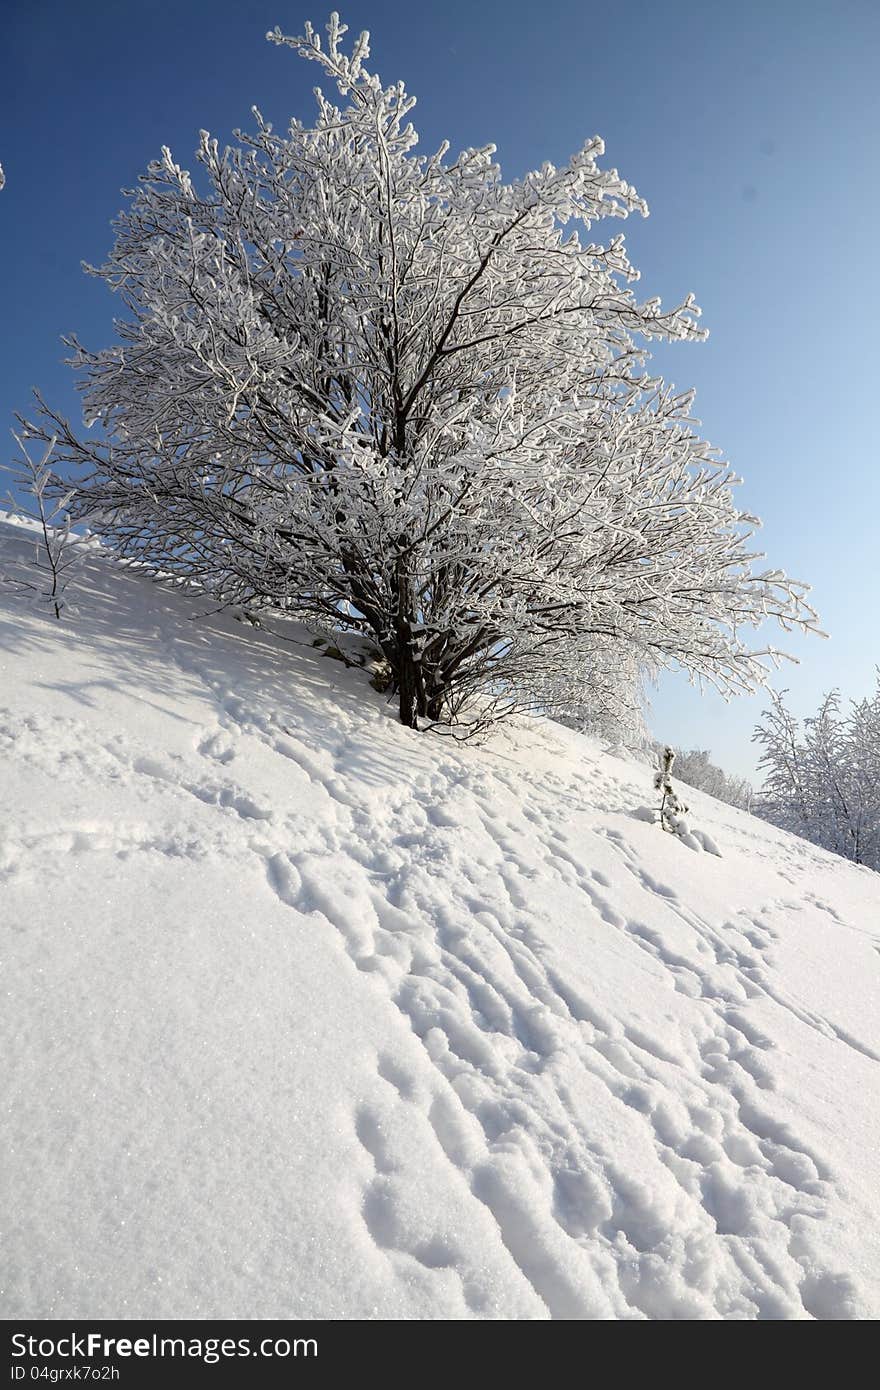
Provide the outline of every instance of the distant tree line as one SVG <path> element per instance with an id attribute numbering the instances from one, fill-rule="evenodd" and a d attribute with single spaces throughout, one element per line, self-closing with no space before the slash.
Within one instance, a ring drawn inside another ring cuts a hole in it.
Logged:
<path id="1" fill-rule="evenodd" d="M 746 779 L 728 774 L 710 760 L 710 753 L 706 750 L 684 750 L 675 748 L 675 775 L 678 780 L 723 802 L 746 811 L 753 810 L 755 795 L 753 787 Z M 664 751 L 664 745 L 655 742 L 654 751 L 660 757 Z"/>
<path id="2" fill-rule="evenodd" d="M 765 771 L 765 782 L 754 810 L 768 820 L 850 860 L 880 871 L 880 670 L 873 695 L 843 708 L 839 691 L 827 693 L 816 714 L 800 723 L 785 706 L 784 693 L 772 695 L 772 704 L 755 731 L 754 739 L 764 748 L 759 766 Z"/>

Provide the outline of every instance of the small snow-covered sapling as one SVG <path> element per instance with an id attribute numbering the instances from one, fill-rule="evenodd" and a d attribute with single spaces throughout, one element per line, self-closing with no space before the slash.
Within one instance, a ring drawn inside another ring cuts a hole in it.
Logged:
<path id="1" fill-rule="evenodd" d="M 671 779 L 671 771 L 675 758 L 675 751 L 667 745 L 659 756 L 660 765 L 654 776 L 654 788 L 662 793 L 659 811 L 659 817 L 662 828 L 672 833 L 679 834 L 681 829 L 681 819 L 689 809 L 680 799 L 673 786 Z"/>
<path id="2" fill-rule="evenodd" d="M 49 441 L 38 463 L 31 458 L 21 437 L 13 432 L 22 456 L 10 465 L 0 465 L 3 470 L 11 474 L 19 490 L 28 500 L 24 501 L 11 490 L 7 495 L 7 501 L 14 515 L 37 523 L 39 538 L 36 543 L 35 567 L 44 577 L 41 583 L 7 575 L 11 581 L 37 593 L 40 599 L 51 607 L 58 621 L 66 604 L 67 573 L 81 556 L 76 536 L 71 533 L 71 521 L 68 507 L 76 489 L 57 497 L 52 486 L 58 482 L 50 466 L 50 460 L 55 444 L 54 438 Z"/>

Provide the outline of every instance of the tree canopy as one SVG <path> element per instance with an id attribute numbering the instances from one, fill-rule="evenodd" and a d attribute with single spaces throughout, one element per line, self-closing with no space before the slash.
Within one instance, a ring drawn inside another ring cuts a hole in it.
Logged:
<path id="1" fill-rule="evenodd" d="M 733 472 L 695 430 L 691 393 L 679 394 L 646 371 L 649 343 L 704 337 L 692 297 L 668 310 L 655 298 L 638 300 L 622 235 L 600 236 L 602 224 L 648 209 L 617 171 L 600 168 L 603 143 L 594 137 L 561 168 L 548 165 L 505 183 L 492 147 L 420 155 L 410 116 L 414 103 L 401 82 L 387 87 L 367 69 L 368 35 L 345 50 L 345 26 L 333 14 L 324 43 L 309 24 L 302 36 L 267 36 L 317 64 L 339 91 L 339 104 L 317 90 L 317 117 L 277 134 L 254 108 L 255 130 L 225 149 L 203 131 L 195 179 L 165 149 L 132 191 L 106 265 L 94 270 L 125 305 L 115 346 L 93 352 L 71 338 L 89 431 L 78 431 L 43 403 L 27 432 L 56 445 L 56 458 L 81 481 L 76 506 L 122 554 L 197 582 L 221 601 L 273 608 L 320 625 L 369 635 L 389 665 L 403 722 L 471 728 L 512 708 L 579 709 L 595 690 L 612 702 L 625 699 L 633 669 L 677 665 L 726 692 L 754 688 L 777 653 L 748 645 L 746 634 L 770 616 L 786 627 L 814 625 L 805 586 L 757 563 L 751 543 L 757 520 L 735 504 Z"/>

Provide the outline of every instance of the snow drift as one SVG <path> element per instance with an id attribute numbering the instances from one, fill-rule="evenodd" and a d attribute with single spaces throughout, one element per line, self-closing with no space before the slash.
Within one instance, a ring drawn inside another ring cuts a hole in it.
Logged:
<path id="1" fill-rule="evenodd" d="M 256 630 L 93 553 L 77 572 L 74 616 L 60 623 L 11 586 L 0 587 L 0 746 L 3 756 L 2 904 L 4 1085 L 11 1161 L 3 1166 L 2 1312 L 5 1317 L 649 1319 L 866 1318 L 879 1312 L 878 1159 L 880 878 L 689 789 L 692 821 L 724 856 L 696 851 L 639 816 L 654 801 L 650 770 L 548 721 L 503 726 L 480 748 L 404 729 L 364 674 L 321 656 L 300 629 Z M 5 558 L 23 547 L 22 528 L 0 527 Z"/>

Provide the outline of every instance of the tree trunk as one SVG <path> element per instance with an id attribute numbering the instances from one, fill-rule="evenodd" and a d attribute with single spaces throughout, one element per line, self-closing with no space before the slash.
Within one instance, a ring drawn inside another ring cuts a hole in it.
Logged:
<path id="1" fill-rule="evenodd" d="M 397 562 L 395 575 L 396 607 L 394 626 L 394 658 L 392 662 L 399 696 L 399 718 L 406 727 L 418 728 L 418 717 L 425 714 L 426 706 L 424 676 L 420 663 L 415 657 L 412 646 L 412 630 L 413 610 L 411 592 L 404 559 L 401 555 Z"/>
<path id="2" fill-rule="evenodd" d="M 418 728 L 418 714 L 423 713 L 424 697 L 421 673 L 415 661 L 409 644 L 405 640 L 398 645 L 396 675 L 399 700 L 399 715 L 401 723 L 410 728 Z"/>

